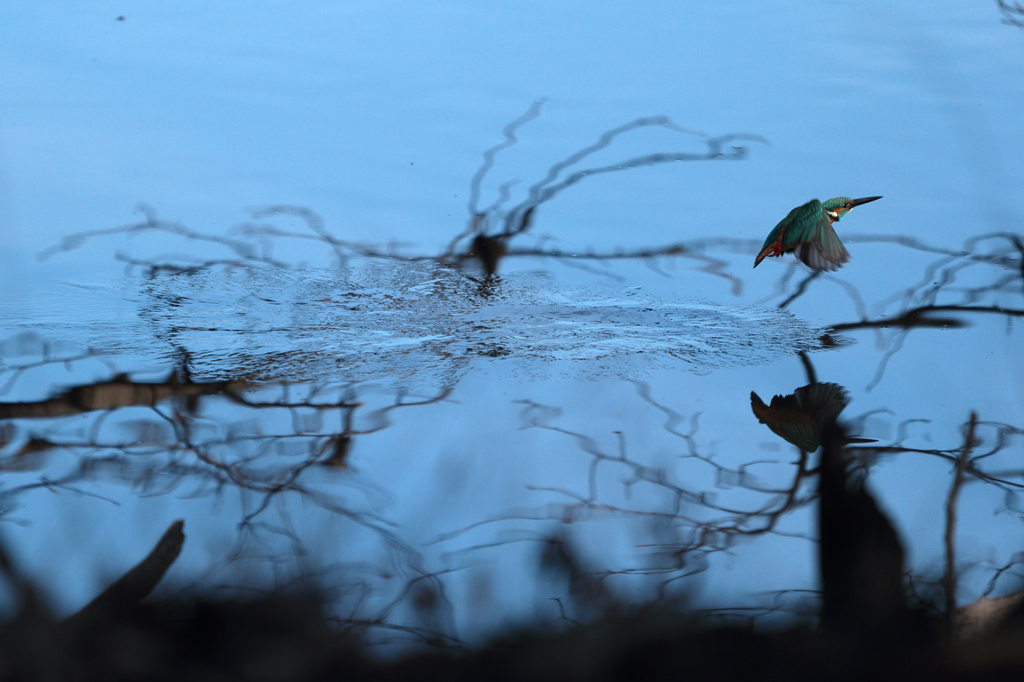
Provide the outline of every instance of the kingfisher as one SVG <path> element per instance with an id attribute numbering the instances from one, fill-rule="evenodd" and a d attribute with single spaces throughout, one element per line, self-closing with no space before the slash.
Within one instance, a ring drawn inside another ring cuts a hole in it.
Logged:
<path id="1" fill-rule="evenodd" d="M 833 424 L 851 400 L 844 388 L 834 383 L 813 383 L 796 389 L 793 394 L 785 396 L 777 395 L 771 399 L 770 405 L 766 405 L 754 391 L 750 395 L 752 411 L 760 422 L 767 425 L 772 431 L 805 452 L 812 453 L 820 446 L 823 432 L 829 424 Z M 844 438 L 843 444 L 877 442 L 871 439 L 854 438 Z"/>
<path id="2" fill-rule="evenodd" d="M 779 256 L 793 251 L 797 258 L 814 270 L 834 271 L 849 260 L 849 255 L 832 226 L 854 207 L 880 199 L 881 195 L 858 199 L 851 199 L 847 197 L 836 197 L 823 202 L 815 199 L 790 211 L 784 219 L 778 223 L 768 236 L 755 260 L 754 268 L 767 256 Z"/>

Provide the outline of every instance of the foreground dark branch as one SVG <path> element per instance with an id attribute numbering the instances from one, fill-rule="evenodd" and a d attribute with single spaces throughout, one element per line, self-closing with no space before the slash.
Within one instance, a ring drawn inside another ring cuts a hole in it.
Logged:
<path id="1" fill-rule="evenodd" d="M 977 424 L 977 415 L 971 412 L 962 452 L 957 456 L 953 480 L 946 506 L 946 517 L 944 541 L 946 556 L 945 588 L 946 614 L 947 621 L 946 625 L 948 636 L 952 637 L 956 630 L 955 618 L 957 612 L 956 593 L 957 581 L 955 543 L 956 527 L 956 514 L 958 501 L 965 474 L 969 467 L 971 454 L 974 444 L 975 429 Z"/>

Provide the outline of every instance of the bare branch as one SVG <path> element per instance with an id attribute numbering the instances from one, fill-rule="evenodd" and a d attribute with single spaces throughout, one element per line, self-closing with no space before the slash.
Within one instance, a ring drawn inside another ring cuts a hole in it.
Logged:
<path id="1" fill-rule="evenodd" d="M 944 542 L 946 555 L 946 569 L 944 582 L 945 590 L 947 636 L 951 638 L 955 637 L 957 608 L 956 599 L 957 575 L 956 570 L 955 536 L 956 532 L 956 509 L 961 488 L 964 482 L 964 477 L 969 468 L 971 453 L 973 449 L 977 415 L 972 411 L 967 429 L 963 448 L 957 457 L 953 480 L 946 505 Z"/>

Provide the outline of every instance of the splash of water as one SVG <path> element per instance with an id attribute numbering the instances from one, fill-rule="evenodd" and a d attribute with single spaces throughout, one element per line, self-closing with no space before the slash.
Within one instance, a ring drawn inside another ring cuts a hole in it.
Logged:
<path id="1" fill-rule="evenodd" d="M 485 286 L 455 270 L 432 264 L 373 262 L 345 271 L 299 271 L 217 272 L 156 278 L 148 283 L 141 298 L 152 301 L 141 312 L 153 337 L 188 349 L 197 372 L 213 377 L 238 376 L 303 379 L 376 380 L 394 384 L 453 383 L 474 363 L 503 363 L 513 374 L 642 377 L 659 368 L 674 367 L 705 374 L 716 368 L 764 363 L 783 355 L 819 347 L 820 332 L 783 310 L 661 298 L 643 294 L 639 288 L 604 283 L 572 288 L 539 273 L 519 273 Z"/>
<path id="2" fill-rule="evenodd" d="M 107 290 L 108 298 L 119 298 L 120 315 L 87 313 L 103 309 L 101 287 L 88 290 L 93 302 L 80 306 L 75 320 L 47 317 L 31 327 L 41 336 L 57 339 L 73 334 L 76 341 L 112 355 L 142 357 L 165 366 L 187 358 L 195 377 L 379 382 L 394 386 L 453 385 L 470 367 L 497 362 L 504 374 L 538 378 L 546 376 L 642 378 L 661 368 L 706 373 L 718 368 L 765 363 L 786 354 L 818 348 L 820 332 L 785 310 L 672 299 L 645 294 L 639 287 L 610 283 L 569 286 L 538 272 L 515 273 L 485 286 L 461 272 L 432 263 L 371 261 L 343 270 L 297 270 L 217 271 L 159 276 Z"/>

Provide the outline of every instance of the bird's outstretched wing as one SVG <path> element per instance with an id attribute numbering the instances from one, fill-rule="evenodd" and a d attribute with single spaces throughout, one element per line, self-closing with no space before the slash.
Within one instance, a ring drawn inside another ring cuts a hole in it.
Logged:
<path id="1" fill-rule="evenodd" d="M 773 229 L 769 234 L 755 260 L 754 268 L 767 256 L 777 256 L 794 251 L 802 244 L 810 241 L 814 235 L 816 224 L 824 214 L 821 201 L 814 199 L 805 204 L 791 210 Z"/>
<path id="2" fill-rule="evenodd" d="M 799 400 L 794 400 L 792 396 L 775 396 L 768 407 L 753 390 L 750 395 L 752 411 L 761 423 L 765 424 L 775 433 L 806 452 L 814 452 L 819 446 L 819 426 L 810 414 L 805 414 L 800 411 Z"/>
<path id="3" fill-rule="evenodd" d="M 776 229 L 783 227 L 782 246 L 784 252 L 792 251 L 798 245 L 811 241 L 814 237 L 819 222 L 825 215 L 821 201 L 814 199 L 790 211 Z M 826 224 L 829 221 L 825 217 Z"/>
<path id="4" fill-rule="evenodd" d="M 834 422 L 849 403 L 850 399 L 844 387 L 834 383 L 813 383 L 794 390 L 793 397 L 800 410 L 813 414 L 822 422 Z"/>
<path id="5" fill-rule="evenodd" d="M 810 230 L 810 234 L 805 238 L 800 240 L 794 251 L 797 258 L 813 269 L 831 271 L 838 269 L 841 265 L 849 260 L 849 255 L 827 217 L 823 212 L 821 219 L 816 222 Z"/>

